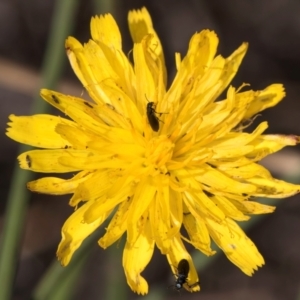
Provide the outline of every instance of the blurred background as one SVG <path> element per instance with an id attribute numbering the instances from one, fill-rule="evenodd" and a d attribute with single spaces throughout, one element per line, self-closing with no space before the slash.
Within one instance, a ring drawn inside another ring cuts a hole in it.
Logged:
<path id="1" fill-rule="evenodd" d="M 300 134 L 300 2 L 296 0 L 229 0 L 225 1 L 209 0 L 148 0 L 74 1 L 66 0 L 72 9 L 67 10 L 69 17 L 56 17 L 62 10 L 60 1 L 46 0 L 0 0 L 0 128 L 1 132 L 0 161 L 1 174 L 0 187 L 0 230 L 2 231 L 8 205 L 8 198 L 17 190 L 20 195 L 27 195 L 28 201 L 22 208 L 23 215 L 17 219 L 23 221 L 21 239 L 15 258 L 17 262 L 12 299 L 18 300 L 29 299 L 136 299 L 142 297 L 133 293 L 127 285 L 122 266 L 122 251 L 124 240 L 104 251 L 94 240 L 89 254 L 82 261 L 80 268 L 60 276 L 50 270 L 60 268 L 55 256 L 57 246 L 60 240 L 60 229 L 65 220 L 73 211 L 68 205 L 69 196 L 65 197 L 27 193 L 25 185 L 12 185 L 17 155 L 20 150 L 18 144 L 7 138 L 4 134 L 9 114 L 27 115 L 39 109 L 33 107 L 40 88 L 51 88 L 77 97 L 82 94 L 83 88 L 71 70 L 62 43 L 58 55 L 62 57 L 61 61 L 50 55 L 56 37 L 71 35 L 84 42 L 90 38 L 89 26 L 90 18 L 96 14 L 110 12 L 115 17 L 122 33 L 125 54 L 132 48 L 127 23 L 128 10 L 146 6 L 150 13 L 156 30 L 163 44 L 170 81 L 175 73 L 174 52 L 185 55 L 190 37 L 197 31 L 208 28 L 216 31 L 220 39 L 219 53 L 227 57 L 245 40 L 251 45 L 234 82 L 234 86 L 240 86 L 243 82 L 250 83 L 253 90 L 260 89 L 272 83 L 284 83 L 287 95 L 279 105 L 266 111 L 255 122 L 255 126 L 264 119 L 269 121 L 268 133 Z M 180 294 L 167 286 L 174 284 L 174 278 L 165 258 L 157 250 L 153 259 L 143 274 L 149 283 L 149 294 L 142 299 L 200 299 L 204 300 L 271 299 L 300 299 L 300 202 L 299 195 L 288 199 L 276 201 L 277 208 L 274 214 L 257 218 L 245 229 L 265 258 L 266 265 L 251 277 L 245 275 L 225 258 L 223 254 L 207 259 L 194 249 L 189 248 L 197 264 L 201 287 L 201 293 L 191 294 L 183 290 Z M 296 183 L 300 183 L 300 158 L 299 147 L 292 147 L 273 155 L 261 162 L 268 167 L 274 176 Z M 39 289 L 44 282 L 58 281 L 62 283 L 69 278 L 68 287 L 72 293 L 61 296 L 43 296 Z M 47 70 L 51 69 L 52 60 L 59 64 L 54 77 L 47 80 Z M 47 107 L 48 112 L 59 114 L 54 109 Z M 49 37 L 55 28 L 56 34 Z M 4 286 L 5 282 L 0 282 L 0 288 Z"/>

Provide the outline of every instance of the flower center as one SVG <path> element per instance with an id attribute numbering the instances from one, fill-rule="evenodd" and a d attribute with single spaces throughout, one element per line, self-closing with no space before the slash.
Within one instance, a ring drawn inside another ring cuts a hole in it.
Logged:
<path id="1" fill-rule="evenodd" d="M 168 161 L 172 159 L 173 153 L 174 145 L 166 135 L 162 135 L 151 139 L 148 144 L 145 152 L 145 156 L 147 161 L 149 165 L 153 165 L 154 168 L 159 170 L 165 173 L 167 170 L 165 165 Z"/>

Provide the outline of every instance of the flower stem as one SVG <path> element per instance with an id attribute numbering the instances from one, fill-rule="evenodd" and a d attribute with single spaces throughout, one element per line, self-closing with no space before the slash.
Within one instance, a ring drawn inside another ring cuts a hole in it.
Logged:
<path id="1" fill-rule="evenodd" d="M 115 15 L 116 11 L 116 1 L 114 0 L 94 0 L 94 10 L 96 13 L 97 14 L 101 13 L 102 14 L 109 13 L 113 15 Z"/>
<path id="2" fill-rule="evenodd" d="M 25 217 L 30 196 L 26 189 L 26 183 L 33 177 L 33 173 L 26 171 L 20 170 L 18 164 L 16 164 L 11 182 L 3 228 L 0 241 L 0 280 L 1 284 L 0 295 L 0 300 L 7 300 L 12 298 L 13 283 L 18 262 L 17 257 L 24 226 Z M 51 30 L 48 42 L 48 47 L 45 53 L 42 74 L 42 79 L 41 86 L 47 86 L 47 88 L 53 88 L 57 83 L 62 73 L 64 59 L 64 41 L 66 37 L 70 32 L 73 25 L 74 12 L 79 2 L 75 0 L 66 0 L 64 1 L 57 1 L 56 3 L 51 26 Z M 41 113 L 46 112 L 48 105 L 37 96 L 36 96 L 30 113 Z M 25 146 L 20 146 L 20 153 L 29 149 Z"/>
<path id="3" fill-rule="evenodd" d="M 74 288 L 75 282 L 80 274 L 85 263 L 90 253 L 92 248 L 96 243 L 99 238 L 99 230 L 98 230 L 85 240 L 81 246 L 75 253 L 70 263 L 67 267 L 62 267 L 56 259 L 48 269 L 46 273 L 43 277 L 34 291 L 32 299 L 37 300 L 45 300 L 43 299 L 52 300 L 63 300 L 72 299 L 72 293 L 77 291 Z"/>

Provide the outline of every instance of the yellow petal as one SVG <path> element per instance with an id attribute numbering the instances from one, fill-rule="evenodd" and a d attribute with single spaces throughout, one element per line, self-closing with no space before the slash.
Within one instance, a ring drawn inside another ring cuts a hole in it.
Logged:
<path id="1" fill-rule="evenodd" d="M 196 269 L 194 265 L 191 257 L 187 251 L 181 240 L 180 236 L 179 236 L 172 238 L 172 248 L 171 246 L 170 251 L 167 255 L 167 258 L 173 272 L 173 274 L 178 274 L 178 270 L 177 268 L 179 263 L 182 259 L 186 259 L 188 261 L 189 265 L 189 271 L 187 280 L 187 284 L 184 284 L 184 288 L 191 292 L 193 292 L 200 291 L 200 287 L 198 275 Z"/>
<path id="2" fill-rule="evenodd" d="M 146 63 L 146 54 L 145 43 L 134 44 L 133 53 L 135 64 L 135 71 L 137 82 L 137 98 L 140 99 L 140 110 L 146 110 L 147 98 L 149 102 L 157 102 L 156 95 L 152 93 L 155 89 L 155 82 L 152 74 Z M 145 85 L 145 81 L 147 84 Z"/>
<path id="3" fill-rule="evenodd" d="M 184 59 L 183 58 L 182 64 L 189 69 L 197 67 L 197 72 L 202 73 L 209 67 L 216 53 L 218 44 L 218 38 L 214 31 L 206 30 L 202 30 L 202 31 L 193 35 L 189 43 L 188 53 Z"/>
<path id="4" fill-rule="evenodd" d="M 155 197 L 151 206 L 149 209 L 150 213 L 150 220 L 154 239 L 158 248 L 161 252 L 163 254 L 164 254 L 168 253 L 171 246 L 171 241 L 169 237 L 173 233 L 170 229 L 170 223 L 167 222 L 169 218 L 165 221 L 162 216 L 163 214 L 163 210 L 160 204 L 158 197 Z M 133 231 L 136 235 L 136 231 L 140 229 L 132 227 L 137 230 Z M 162 201 L 166 201 L 165 199 Z"/>
<path id="5" fill-rule="evenodd" d="M 257 186 L 257 190 L 255 194 L 258 197 L 283 198 L 292 196 L 300 192 L 300 185 L 297 185 L 293 184 L 283 181 L 272 178 L 266 178 L 252 177 L 254 178 L 249 178 L 247 181 Z"/>
<path id="6" fill-rule="evenodd" d="M 132 193 L 133 186 L 131 182 L 133 179 L 124 177 L 110 183 L 109 187 L 104 195 L 96 199 L 93 204 L 86 212 L 84 216 L 85 222 L 89 223 L 93 222 L 97 219 L 98 215 L 111 210 L 119 204 L 127 200 L 131 196 L 133 192 Z M 101 190 L 106 188 L 104 185 Z"/>
<path id="7" fill-rule="evenodd" d="M 68 58 L 72 68 L 74 72 L 84 86 L 88 86 L 88 83 L 84 76 L 82 71 L 81 70 L 81 65 L 77 59 L 78 56 L 82 54 L 83 50 L 83 47 L 79 41 L 72 37 L 68 37 L 65 42 L 65 47 Z"/>
<path id="8" fill-rule="evenodd" d="M 215 99 L 220 95 L 232 80 L 236 74 L 248 48 L 248 43 L 243 43 L 239 48 L 232 53 L 229 57 L 225 59 L 225 63 L 222 74 L 220 78 L 221 82 L 222 80 L 222 85 L 216 95 Z"/>
<path id="9" fill-rule="evenodd" d="M 128 213 L 130 207 L 132 203 L 132 198 L 128 197 L 126 201 L 124 201 L 119 205 L 118 209 L 114 215 L 107 228 L 106 227 L 106 232 L 104 236 L 98 242 L 101 247 L 105 249 L 108 247 L 120 238 L 126 230 L 127 229 Z"/>
<path id="10" fill-rule="evenodd" d="M 110 154 L 106 154 L 102 155 L 97 152 L 96 153 L 87 150 L 82 152 L 73 150 L 75 151 L 70 155 L 64 155 L 59 158 L 59 162 L 63 165 L 68 166 L 75 170 L 87 169 L 88 170 L 100 169 L 113 168 L 121 168 L 128 167 L 130 162 L 124 161 L 114 157 L 114 155 Z"/>
<path id="11" fill-rule="evenodd" d="M 274 206 L 265 205 L 257 202 L 251 201 L 238 201 L 234 199 L 230 199 L 230 200 L 237 208 L 239 210 L 245 214 L 263 214 L 270 213 L 274 212 L 275 208 Z"/>
<path id="12" fill-rule="evenodd" d="M 222 223 L 218 223 L 210 219 L 206 219 L 207 227 L 209 231 L 211 236 L 219 247 L 223 250 L 228 259 L 234 264 L 240 268 L 243 272 L 251 277 L 255 270 L 256 270 L 264 264 L 264 260 L 254 244 L 245 234 L 239 226 L 235 222 L 228 218 Z"/>
<path id="13" fill-rule="evenodd" d="M 287 146 L 293 146 L 299 143 L 300 139 L 298 136 L 292 135 L 285 135 L 276 134 L 272 135 L 263 135 L 251 142 L 252 145 L 254 146 L 253 151 L 248 154 L 247 157 L 255 161 L 258 161 L 270 154 L 274 153 L 278 151 Z"/>
<path id="14" fill-rule="evenodd" d="M 112 172 L 105 170 L 106 171 L 100 170 L 95 171 L 90 171 L 89 175 L 84 178 L 81 182 L 79 182 L 69 203 L 72 207 L 78 205 L 81 201 L 85 201 L 99 198 L 106 194 L 107 190 L 110 188 L 112 184 L 110 176 L 113 177 Z"/>
<path id="15" fill-rule="evenodd" d="M 41 96 L 48 102 L 52 105 L 60 110 L 71 118 L 79 124 L 93 131 L 97 134 L 103 134 L 108 131 L 108 127 L 95 113 L 91 104 L 79 98 L 64 95 L 50 90 L 42 89 L 41 92 Z"/>
<path id="16" fill-rule="evenodd" d="M 128 21 L 130 33 L 134 43 L 140 43 L 145 36 L 149 34 L 153 34 L 155 33 L 152 22 L 151 17 L 145 7 L 141 8 L 143 9 L 137 10 L 131 10 L 128 14 Z M 162 50 L 161 46 L 160 44 L 156 46 Z M 156 37 L 158 39 L 157 34 Z"/>
<path id="17" fill-rule="evenodd" d="M 118 50 L 122 50 L 122 44 L 121 35 L 117 24 L 111 14 L 104 14 L 106 15 L 97 16 L 92 18 L 91 21 L 90 28 L 91 26 L 91 33 L 93 40 L 99 43 L 102 43 L 113 49 Z"/>
<path id="18" fill-rule="evenodd" d="M 133 10 L 129 12 L 128 17 L 128 21 L 130 33 L 134 43 L 140 43 L 146 35 L 151 35 L 153 38 L 149 47 L 150 53 L 153 53 L 158 59 L 161 63 L 162 69 L 162 80 L 166 86 L 166 78 L 167 74 L 166 72 L 163 51 L 162 46 L 160 41 L 153 27 L 151 18 L 146 8 L 144 7 L 140 10 Z"/>
<path id="19" fill-rule="evenodd" d="M 72 178 L 68 180 L 60 179 L 62 178 L 51 177 L 47 177 L 41 178 L 37 180 L 29 182 L 27 185 L 28 189 L 32 191 L 42 193 L 56 195 L 61 195 L 70 193 L 74 193 L 76 189 L 80 183 L 87 180 L 92 174 L 88 171 L 84 171 L 80 172 Z"/>
<path id="20" fill-rule="evenodd" d="M 197 192 L 199 193 L 189 193 L 185 192 L 183 195 L 184 203 L 187 207 L 188 209 L 197 220 L 199 220 L 203 218 L 203 216 L 210 218 L 221 221 L 225 218 L 225 216 L 224 212 L 217 207 L 205 193 Z"/>
<path id="21" fill-rule="evenodd" d="M 206 255 L 210 256 L 216 254 L 214 253 L 216 252 L 211 249 L 211 243 L 210 236 L 205 223 L 203 219 L 199 218 L 200 219 L 195 219 L 195 217 L 190 213 L 184 215 L 183 223 L 185 228 L 186 229 L 190 239 L 190 241 L 195 248 L 200 250 L 201 251 Z"/>
<path id="22" fill-rule="evenodd" d="M 148 285 L 146 281 L 140 274 L 145 268 L 149 262 L 153 254 L 154 248 L 154 240 L 149 238 L 151 233 L 151 229 L 147 221 L 144 228 L 144 229 L 139 235 L 133 244 L 128 242 L 126 243 L 123 254 L 123 265 L 128 284 L 134 292 L 144 295 L 148 293 Z"/>
<path id="23" fill-rule="evenodd" d="M 132 84 L 135 80 L 132 67 L 124 53 L 107 45 L 101 44 L 96 44 L 94 41 L 90 40 L 83 48 L 80 52 L 74 52 L 86 84 L 85 88 L 87 89 L 92 99 L 98 104 L 110 104 L 114 106 L 118 109 L 118 105 L 123 102 L 117 101 L 113 98 L 121 99 L 121 93 L 117 93 L 111 100 L 110 94 L 105 89 L 106 84 L 122 91 L 128 96 L 134 96 Z M 132 81 L 130 86 L 128 82 L 130 78 Z M 101 64 L 94 63 L 99 60 Z M 71 50 L 69 50 L 70 54 Z"/>
<path id="24" fill-rule="evenodd" d="M 7 129 L 6 135 L 11 138 L 21 143 L 41 148 L 50 148 L 54 149 L 61 148 L 68 148 L 72 146 L 69 141 L 68 141 L 55 131 L 56 127 L 60 124 L 67 124 L 71 126 L 74 124 L 73 122 L 63 118 L 50 115 L 44 115 L 22 116 L 18 117 L 14 115 L 10 115 L 9 118 L 12 121 L 7 124 L 11 127 Z"/>
<path id="25" fill-rule="evenodd" d="M 257 113 L 275 105 L 279 102 L 285 97 L 285 93 L 284 88 L 282 84 L 272 84 L 262 91 L 260 91 L 256 97 L 254 99 L 251 104 L 247 109 L 245 114 L 244 119 L 248 119 L 250 118 Z"/>
<path id="26" fill-rule="evenodd" d="M 240 165 L 239 167 L 238 163 L 234 166 L 230 165 L 222 164 L 218 167 L 218 169 L 224 172 L 230 176 L 230 177 L 238 179 L 244 179 L 254 177 L 258 174 L 262 177 L 266 177 L 267 178 L 271 177 L 270 173 L 267 169 L 260 165 L 256 163 L 251 163 L 249 160 L 249 163 L 245 165 Z"/>
<path id="27" fill-rule="evenodd" d="M 210 197 L 210 198 L 218 207 L 222 209 L 226 215 L 234 220 L 239 221 L 245 221 L 251 219 L 247 216 L 246 216 L 229 201 L 226 197 L 218 196 L 213 196 L 215 197 Z"/>
<path id="28" fill-rule="evenodd" d="M 77 171 L 81 169 L 68 165 L 64 164 L 61 162 L 64 157 L 68 158 L 72 157 L 71 162 L 76 156 L 77 158 L 86 157 L 89 155 L 89 152 L 82 150 L 77 151 L 72 149 L 63 149 L 59 150 L 34 150 L 25 152 L 18 156 L 19 164 L 22 169 L 31 170 L 36 172 L 49 173 L 61 173 Z"/>
<path id="29" fill-rule="evenodd" d="M 109 13 L 103 16 L 92 18 L 91 25 L 91 33 L 94 41 L 96 42 L 99 49 L 95 49 L 92 45 L 92 43 L 85 45 L 86 51 L 85 52 L 88 59 L 88 66 L 93 70 L 90 72 L 96 76 L 96 82 L 100 83 L 102 79 L 105 81 L 107 80 L 114 81 L 114 84 L 118 86 L 132 98 L 135 96 L 134 90 L 135 82 L 135 78 L 131 64 L 126 56 L 122 51 L 121 35 L 118 27 L 114 19 Z M 108 104 L 110 100 L 106 92 L 100 94 L 100 90 L 96 87 L 90 87 L 93 95 L 101 95 Z M 94 51 L 90 51 L 87 48 L 89 45 L 93 47 Z M 95 59 L 101 61 L 101 64 L 95 63 Z M 95 82 L 91 79 L 90 83 Z"/>
<path id="30" fill-rule="evenodd" d="M 218 139 L 210 144 L 210 146 L 214 151 L 215 153 L 213 157 L 215 159 L 222 158 L 220 157 L 226 158 L 243 156 L 248 155 L 250 156 L 254 150 L 254 144 L 256 139 L 261 139 L 261 134 L 267 127 L 267 123 L 263 121 L 257 128 L 254 132 L 250 134 L 244 133 L 230 133 L 222 139 Z"/>
<path id="31" fill-rule="evenodd" d="M 70 126 L 71 125 L 62 124 L 58 124 L 55 129 L 56 132 L 67 141 L 71 145 L 70 148 L 81 150 L 87 149 L 94 137 L 96 136 L 83 130 L 75 123 Z M 67 148 L 69 147 L 64 147 Z"/>
<path id="32" fill-rule="evenodd" d="M 169 190 L 170 195 L 169 197 L 169 201 L 171 201 L 170 209 L 170 213 L 171 223 L 173 228 L 174 234 L 178 234 L 181 228 L 181 226 L 183 219 L 183 205 L 182 197 L 181 193 L 175 192 L 171 187 Z"/>
<path id="33" fill-rule="evenodd" d="M 66 114 L 80 125 L 91 132 L 91 134 L 96 134 L 99 140 L 110 140 L 111 142 L 123 140 L 127 143 L 133 140 L 132 134 L 127 130 L 120 128 L 107 125 L 105 121 L 101 119 L 97 112 L 94 108 L 92 104 L 79 98 L 68 96 L 52 91 L 43 89 L 45 90 L 41 90 L 41 95 L 46 101 Z"/>
<path id="34" fill-rule="evenodd" d="M 156 192 L 156 186 L 152 185 L 150 179 L 146 178 L 146 179 L 141 181 L 136 187 L 132 202 L 132 206 L 130 208 L 128 216 L 128 220 L 127 239 L 128 243 L 133 244 L 137 238 L 139 233 L 139 228 L 137 225 L 138 221 L 140 218 L 148 208 L 150 204 L 153 200 Z"/>
<path id="35" fill-rule="evenodd" d="M 208 186 L 210 186 L 217 190 L 225 192 L 247 194 L 255 193 L 256 189 L 255 185 L 240 182 L 229 177 L 224 174 L 216 169 L 209 167 L 202 169 L 201 173 L 195 174 L 196 176 L 195 178 L 200 182 Z"/>
<path id="36" fill-rule="evenodd" d="M 184 59 L 182 60 L 177 73 L 169 90 L 167 93 L 169 102 L 179 102 L 182 96 L 183 95 L 187 95 L 191 90 L 194 83 L 197 87 L 201 87 L 196 80 L 197 77 L 201 78 L 201 77 L 209 67 L 215 55 L 217 49 L 218 41 L 217 35 L 212 31 L 204 30 L 199 33 L 194 34 L 190 41 L 189 46 L 188 52 Z M 213 69 L 220 73 L 220 68 L 215 68 Z M 209 91 L 209 88 L 205 89 Z"/>
<path id="37" fill-rule="evenodd" d="M 101 214 L 103 215 L 98 215 L 98 219 L 92 223 L 88 224 L 84 222 L 83 216 L 87 210 L 91 206 L 93 202 L 89 201 L 82 206 L 74 212 L 72 214 L 67 220 L 64 224 L 62 228 L 62 239 L 58 247 L 57 252 L 57 256 L 62 265 L 65 266 L 69 263 L 74 253 L 80 246 L 83 241 L 104 222 L 111 211 Z"/>

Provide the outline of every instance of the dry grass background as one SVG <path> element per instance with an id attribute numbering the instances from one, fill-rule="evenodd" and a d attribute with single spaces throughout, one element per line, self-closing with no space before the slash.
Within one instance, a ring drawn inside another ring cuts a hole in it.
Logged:
<path id="1" fill-rule="evenodd" d="M 126 22 L 128 9 L 139 8 L 146 5 L 152 15 L 155 27 L 160 36 L 166 52 L 167 62 L 171 78 L 174 73 L 174 51 L 186 52 L 188 40 L 194 32 L 206 28 L 215 29 L 220 38 L 220 53 L 228 55 L 244 41 L 250 42 L 250 48 L 235 82 L 237 86 L 244 82 L 249 82 L 254 90 L 275 82 L 281 82 L 286 86 L 287 98 L 276 107 L 263 113 L 256 123 L 267 118 L 270 124 L 269 133 L 300 134 L 300 4 L 297 0 L 269 0 L 187 1 L 155 0 L 151 1 L 131 0 L 129 1 L 116 1 L 115 16 L 124 34 L 124 46 L 127 52 L 131 49 Z M 182 292 L 181 296 L 171 290 L 166 290 L 164 299 L 200 299 L 204 300 L 271 299 L 296 299 L 300 291 L 300 198 L 298 196 L 285 200 L 279 200 L 280 204 L 275 214 L 268 216 L 251 229 L 249 235 L 254 241 L 266 259 L 266 266 L 249 279 L 223 257 L 219 257 L 214 263 L 200 273 L 202 292 L 192 295 Z M 0 229 L 2 227 L 7 195 L 16 158 L 18 145 L 4 136 L 8 115 L 12 113 L 20 115 L 28 114 L 32 99 L 39 85 L 42 58 L 44 54 L 54 1 L 0 0 L 0 128 L 2 133 L 0 145 L 0 206 L 1 210 Z M 72 211 L 67 205 L 68 197 L 52 197 L 34 194 L 28 209 L 13 299 L 30 299 L 31 291 L 55 256 L 56 246 L 60 239 L 60 229 L 65 219 Z M 106 252 L 95 245 L 91 256 L 76 287 L 76 295 L 73 299 L 105 299 L 102 292 L 110 276 L 122 271 L 121 264 L 122 247 L 113 246 L 117 259 L 107 264 Z M 298 177 L 299 183 L 300 165 L 299 146 L 271 156 L 263 162 L 278 177 Z M 145 272 L 151 288 L 158 285 L 165 288 L 172 283 L 171 272 L 164 258 L 156 252 L 154 258 Z M 88 37 L 89 19 L 94 14 L 91 1 L 81 1 L 74 35 L 84 42 Z M 57 90 L 64 93 L 80 96 L 83 90 L 71 71 L 66 58 L 66 68 L 65 75 Z M 123 299 L 134 299 L 139 298 L 127 288 Z"/>

